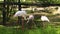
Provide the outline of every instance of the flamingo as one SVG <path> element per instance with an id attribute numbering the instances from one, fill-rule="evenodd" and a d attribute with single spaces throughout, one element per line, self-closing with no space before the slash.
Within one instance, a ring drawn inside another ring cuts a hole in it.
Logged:
<path id="1" fill-rule="evenodd" d="M 27 24 L 29 21 L 30 20 L 34 20 L 34 16 L 32 15 L 28 15 L 30 16 L 26 19 L 28 19 Z"/>
<path id="2" fill-rule="evenodd" d="M 50 22 L 50 20 L 45 16 L 41 16 L 41 21 L 45 21 Z"/>
<path id="3" fill-rule="evenodd" d="M 14 15 L 14 17 L 22 16 L 25 17 L 27 13 L 25 12 L 27 11 L 17 11 Z"/>
<path id="4" fill-rule="evenodd" d="M 49 21 L 48 17 L 44 16 L 41 16 L 42 25 L 43 29 L 46 27 L 47 23 L 44 22 L 49 22 L 50 24 L 50 19 Z"/>
<path id="5" fill-rule="evenodd" d="M 36 24 L 34 22 L 34 15 L 30 14 L 32 15 L 29 15 L 27 23 L 29 26 L 28 26 L 31 30 L 32 26 L 34 26 L 36 27 Z"/>
<path id="6" fill-rule="evenodd" d="M 24 20 L 23 19 L 26 19 L 26 15 L 27 15 L 26 11 L 22 11 L 24 10 L 20 11 L 17 11 L 14 15 L 14 17 L 20 17 L 21 15 L 22 18 L 22 30 L 24 30 Z"/>

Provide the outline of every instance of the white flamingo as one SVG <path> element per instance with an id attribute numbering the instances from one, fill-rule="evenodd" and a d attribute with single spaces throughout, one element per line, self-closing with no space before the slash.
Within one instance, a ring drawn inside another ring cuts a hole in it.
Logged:
<path id="1" fill-rule="evenodd" d="M 28 20 L 34 20 L 34 16 L 33 15 L 29 15 L 27 23 L 30 21 Z"/>
<path id="2" fill-rule="evenodd" d="M 14 16 L 15 17 L 23 16 L 22 17 L 22 26 L 22 30 L 24 30 L 24 20 L 23 19 L 27 19 L 26 18 L 27 13 L 26 12 L 22 10 L 23 11 L 17 11 Z"/>
<path id="3" fill-rule="evenodd" d="M 27 27 L 32 28 L 36 28 L 36 24 L 34 22 L 34 15 L 30 14 L 32 15 L 29 15 L 27 23 L 29 26 Z"/>
<path id="4" fill-rule="evenodd" d="M 41 21 L 45 21 L 50 22 L 48 18 L 45 16 L 41 16 Z"/>
<path id="5" fill-rule="evenodd" d="M 45 16 L 41 16 L 42 25 L 43 29 L 46 28 L 47 23 L 46 25 L 45 22 L 45 21 L 50 23 L 50 20 Z"/>
<path id="6" fill-rule="evenodd" d="M 14 18 L 15 17 L 21 16 L 25 18 L 23 19 L 26 19 L 26 15 L 27 15 L 26 11 L 21 10 L 23 11 L 18 11 L 14 14 Z"/>

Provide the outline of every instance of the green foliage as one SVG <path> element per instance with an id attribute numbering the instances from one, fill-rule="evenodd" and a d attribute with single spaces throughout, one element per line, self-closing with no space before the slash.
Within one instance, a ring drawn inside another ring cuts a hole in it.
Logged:
<path id="1" fill-rule="evenodd" d="M 37 0 L 43 3 L 47 3 L 54 4 L 60 4 L 60 0 Z"/>
<path id="2" fill-rule="evenodd" d="M 48 25 L 46 26 L 49 26 L 45 29 L 44 29 L 42 33 L 45 34 L 57 34 L 55 29 Z"/>
<path id="3" fill-rule="evenodd" d="M 12 2 L 17 2 L 19 0 L 7 0 L 5 1 Z"/>
<path id="4" fill-rule="evenodd" d="M 55 28 L 48 25 L 49 26 L 44 29 L 40 28 L 32 29 L 26 29 L 23 31 L 20 29 L 14 28 L 13 25 L 11 29 L 11 27 L 7 27 L 0 25 L 0 34 L 60 34 L 58 33 L 60 30 L 58 29 L 56 30 Z M 57 32 L 57 30 L 58 30 L 58 31 Z"/>

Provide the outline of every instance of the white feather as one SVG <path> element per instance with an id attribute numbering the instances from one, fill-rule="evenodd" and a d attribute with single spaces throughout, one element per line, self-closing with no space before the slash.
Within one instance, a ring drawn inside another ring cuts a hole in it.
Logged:
<path id="1" fill-rule="evenodd" d="M 24 16 L 22 17 L 26 16 L 27 13 L 24 11 L 17 11 L 14 16 L 15 17 L 20 16 Z"/>
<path id="2" fill-rule="evenodd" d="M 29 18 L 27 19 L 34 19 L 34 16 L 33 15 L 29 15 Z"/>
<path id="3" fill-rule="evenodd" d="M 50 22 L 48 18 L 45 16 L 41 16 L 41 20 L 43 21 L 47 21 Z"/>
<path id="4" fill-rule="evenodd" d="M 14 15 L 13 17 L 17 17 L 20 16 L 24 17 L 25 21 L 26 19 L 26 15 L 27 15 L 26 11 L 22 11 L 24 10 L 20 11 L 17 11 Z"/>
<path id="5" fill-rule="evenodd" d="M 29 15 L 27 23 L 30 21 L 28 20 L 34 20 L 34 16 L 33 15 Z"/>

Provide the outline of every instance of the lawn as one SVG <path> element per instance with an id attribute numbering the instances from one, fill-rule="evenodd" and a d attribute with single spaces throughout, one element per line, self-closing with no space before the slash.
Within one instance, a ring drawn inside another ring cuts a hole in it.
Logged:
<path id="1" fill-rule="evenodd" d="M 58 27 L 57 28 L 51 25 L 47 25 L 47 27 L 43 29 L 40 27 L 39 29 L 38 27 L 34 29 L 24 29 L 24 32 L 21 28 L 19 29 L 15 28 L 15 26 L 11 26 L 7 27 L 7 26 L 0 25 L 0 34 L 60 34 L 60 26 Z"/>
<path id="2" fill-rule="evenodd" d="M 51 22 L 46 25 L 46 28 L 43 29 L 40 25 L 40 24 L 39 24 L 40 22 L 37 22 L 38 23 L 37 26 L 40 26 L 35 28 L 35 29 L 27 29 L 25 28 L 24 31 L 21 29 L 21 27 L 17 29 L 17 27 L 16 26 L 3 26 L 3 25 L 0 25 L 0 34 L 60 34 L 60 15 L 49 15 L 49 16 L 47 16 Z M 42 21 L 38 18 L 38 19 L 36 19 L 36 21 Z M 11 21 L 10 22 L 13 22 L 14 20 L 11 19 Z M 16 20 L 15 21 L 16 21 Z"/>

